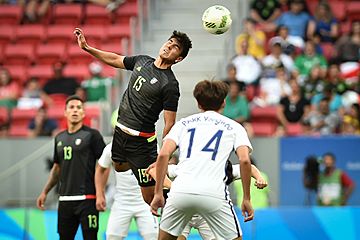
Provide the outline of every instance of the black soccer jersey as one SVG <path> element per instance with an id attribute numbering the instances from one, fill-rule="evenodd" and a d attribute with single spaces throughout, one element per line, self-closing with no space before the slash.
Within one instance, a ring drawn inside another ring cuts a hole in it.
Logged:
<path id="1" fill-rule="evenodd" d="M 103 138 L 97 130 L 84 126 L 81 129 L 74 133 L 70 133 L 66 130 L 59 133 L 55 138 L 54 162 L 60 164 L 61 171 L 60 176 L 60 183 L 59 192 L 60 196 L 73 196 L 95 194 L 95 188 L 94 179 L 96 162 L 100 157 L 105 146 Z"/>
<path id="2" fill-rule="evenodd" d="M 179 85 L 171 69 L 159 69 L 154 64 L 155 59 L 148 56 L 140 55 L 139 56 L 127 57 L 124 58 L 124 64 L 127 69 L 133 71 L 130 78 L 128 87 L 124 94 L 120 104 L 118 121 L 123 125 L 141 132 L 155 132 L 155 123 L 158 119 L 159 115 L 162 110 L 177 111 L 179 96 L 180 98 Z"/>

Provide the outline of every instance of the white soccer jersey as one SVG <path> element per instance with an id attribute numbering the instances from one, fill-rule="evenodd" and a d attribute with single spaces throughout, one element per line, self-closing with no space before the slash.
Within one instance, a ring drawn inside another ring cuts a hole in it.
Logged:
<path id="1" fill-rule="evenodd" d="M 119 201 L 127 204 L 125 206 L 132 206 L 142 204 L 147 204 L 143 200 L 141 190 L 137 182 L 136 178 L 131 170 L 123 172 L 115 172 L 116 180 L 115 189 L 116 187 L 116 192 L 114 196 L 114 201 Z M 111 154 L 112 142 L 104 148 L 103 153 L 98 162 L 99 165 L 104 168 L 109 168 L 112 164 Z"/>
<path id="2" fill-rule="evenodd" d="M 238 123 L 214 111 L 209 111 L 192 115 L 182 119 L 175 124 L 164 140 L 170 139 L 174 141 L 179 148 L 179 159 L 178 168 L 176 171 L 177 176 L 173 182 L 170 194 L 175 193 L 189 193 L 213 196 L 224 199 L 226 186 L 224 182 L 225 176 L 225 166 L 230 153 L 234 148 L 235 150 L 240 146 L 247 146 L 252 150 L 251 144 L 244 128 Z"/>

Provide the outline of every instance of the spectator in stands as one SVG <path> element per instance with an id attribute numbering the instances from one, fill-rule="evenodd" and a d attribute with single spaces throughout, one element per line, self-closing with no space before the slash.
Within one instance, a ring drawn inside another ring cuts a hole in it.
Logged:
<path id="1" fill-rule="evenodd" d="M 339 64 L 338 64 L 335 62 L 330 62 L 329 65 L 326 78 L 326 82 L 327 82 L 335 86 L 335 90 L 337 94 L 341 95 L 347 91 L 350 87 L 341 76 L 341 72 Z"/>
<path id="2" fill-rule="evenodd" d="M 253 0 L 250 6 L 250 14 L 251 18 L 258 22 L 260 24 L 273 22 L 275 20 L 281 15 L 280 4 L 278 0 Z"/>
<path id="3" fill-rule="evenodd" d="M 45 104 L 45 105 L 49 106 L 52 104 L 51 100 L 46 93 L 43 92 L 38 79 L 35 77 L 31 77 L 25 84 L 21 97 L 18 100 L 17 107 L 20 108 L 38 108 Z"/>
<path id="4" fill-rule="evenodd" d="M 306 79 L 302 86 L 302 91 L 306 99 L 310 101 L 311 100 L 313 96 L 322 92 L 326 84 L 324 79 L 321 76 L 321 68 L 318 64 L 311 69 L 309 76 Z"/>
<path id="5" fill-rule="evenodd" d="M 305 43 L 302 41 L 299 42 L 295 40 L 298 38 L 294 38 L 288 34 L 288 27 L 284 25 L 279 25 L 281 26 L 278 26 L 275 33 L 276 37 L 271 38 L 269 42 L 281 42 L 282 50 L 282 52 L 294 58 L 296 53 L 297 48 L 299 49 L 303 49 Z"/>
<path id="6" fill-rule="evenodd" d="M 306 35 L 306 27 L 310 19 L 310 15 L 305 11 L 304 10 L 305 3 L 304 0 L 291 0 L 290 3 L 290 10 L 281 14 L 279 18 L 275 21 L 275 24 L 270 24 L 268 28 L 268 29 L 272 29 L 274 32 L 279 25 L 285 25 L 289 30 L 289 35 L 294 39 L 296 38 L 298 42 L 300 42 L 304 40 Z"/>
<path id="7" fill-rule="evenodd" d="M 5 106 L 3 107 L 11 108 L 16 107 L 18 98 L 20 93 L 20 87 L 17 82 L 16 82 L 12 80 L 9 72 L 6 68 L 2 67 L 0 67 L 0 106 Z"/>
<path id="8" fill-rule="evenodd" d="M 287 127 L 289 123 L 301 123 L 304 118 L 309 114 L 310 110 L 310 102 L 302 95 L 300 87 L 296 80 L 297 79 L 290 79 L 289 84 L 291 88 L 291 94 L 281 98 L 279 105 L 277 107 L 277 116 L 279 121 L 281 125 L 278 129 L 277 135 L 280 136 L 287 132 Z"/>
<path id="9" fill-rule="evenodd" d="M 335 134 L 339 125 L 339 120 L 340 122 L 339 115 L 335 112 L 330 112 L 329 107 L 329 99 L 325 96 L 320 102 L 317 108 L 317 109 L 311 111 L 308 117 L 305 118 L 303 124 L 304 122 L 304 128 L 309 128 L 305 131 L 311 135 L 326 135 Z"/>
<path id="10" fill-rule="evenodd" d="M 46 82 L 46 83 L 43 88 L 44 92 L 49 95 L 54 94 L 63 94 L 67 96 L 69 96 L 75 94 L 76 90 L 79 86 L 79 84 L 77 83 L 75 78 L 70 77 L 66 77 L 63 75 L 63 71 L 64 65 L 61 63 L 55 63 L 53 66 L 54 73 L 54 77 Z"/>
<path id="11" fill-rule="evenodd" d="M 248 130 L 249 128 L 248 134 L 249 136 L 249 132 L 252 132 L 251 128 L 249 123 L 247 123 L 248 120 L 250 115 L 250 111 L 248 101 L 246 95 L 246 86 L 244 82 L 231 82 L 230 85 L 229 93 L 225 99 L 226 104 L 223 111 L 223 115 L 231 119 L 232 119 L 241 124 Z"/>
<path id="12" fill-rule="evenodd" d="M 34 23 L 41 21 L 41 20 L 47 13 L 49 9 L 50 3 L 52 1 L 48 0 L 27 0 L 29 1 L 25 1 L 24 13 L 24 17 L 23 22 Z"/>
<path id="13" fill-rule="evenodd" d="M 230 63 L 229 63 L 226 68 L 227 74 L 226 78 L 223 81 L 227 83 L 228 84 L 232 83 L 233 82 L 238 82 L 238 79 L 236 77 L 236 68 L 234 64 Z"/>
<path id="14" fill-rule="evenodd" d="M 303 83 L 306 78 L 308 77 L 311 70 L 314 66 L 320 66 L 320 77 L 324 78 L 326 75 L 327 67 L 327 63 L 325 58 L 321 55 L 316 54 L 315 50 L 315 46 L 313 42 L 311 41 L 307 41 L 305 45 L 304 53 L 295 58 L 295 69 L 294 74 L 299 77 L 298 78 L 299 83 Z"/>
<path id="15" fill-rule="evenodd" d="M 324 2 L 319 2 L 319 3 L 315 10 L 314 15 L 309 22 L 307 31 L 307 35 L 308 39 L 312 39 L 315 33 L 319 35 L 320 37 L 320 42 L 328 42 L 333 43 L 338 38 L 339 34 L 339 26 L 338 21 L 334 18 L 330 7 L 328 3 Z"/>
<path id="16" fill-rule="evenodd" d="M 28 136 L 31 138 L 41 136 L 54 136 L 57 132 L 58 127 L 58 123 L 55 120 L 48 118 L 47 111 L 48 110 L 44 107 L 40 107 L 37 112 L 35 117 L 29 122 L 28 129 Z"/>
<path id="17" fill-rule="evenodd" d="M 262 64 L 264 68 L 263 75 L 263 77 L 267 78 L 271 78 L 275 77 L 276 71 L 276 67 L 281 65 L 282 64 L 284 66 L 287 73 L 291 73 L 294 69 L 294 63 L 291 57 L 287 55 L 282 52 L 282 43 L 281 39 L 277 38 L 272 38 L 269 42 L 271 53 L 264 58 L 263 57 Z"/>
<path id="18" fill-rule="evenodd" d="M 291 93 L 291 89 L 288 83 L 289 77 L 285 70 L 284 66 L 281 64 L 276 67 L 276 76 L 272 78 L 262 78 L 260 81 L 260 94 L 254 98 L 252 103 L 260 107 L 265 107 L 271 105 L 277 105 L 281 98 Z"/>
<path id="19" fill-rule="evenodd" d="M 238 35 L 235 42 L 235 46 L 236 52 L 237 54 L 241 54 L 242 50 L 242 45 L 243 41 L 247 41 L 248 45 L 248 54 L 251 55 L 256 58 L 259 59 L 263 58 L 265 55 L 265 48 L 266 36 L 264 32 L 256 29 L 256 21 L 251 18 L 246 18 L 243 23 L 243 32 Z"/>
<path id="20" fill-rule="evenodd" d="M 337 41 L 335 46 L 337 54 L 337 58 L 338 58 L 340 62 L 357 62 L 360 60 L 359 56 L 360 46 L 360 21 L 358 20 L 351 23 L 351 30 L 349 34 L 343 36 Z"/>
<path id="21" fill-rule="evenodd" d="M 98 62 L 92 62 L 89 66 L 89 70 L 91 74 L 90 78 L 82 82 L 81 85 L 84 89 L 86 92 L 87 100 L 88 102 L 109 101 L 110 99 L 111 93 L 111 89 L 113 85 L 113 81 L 111 78 L 102 76 L 102 69 L 103 69 L 100 63 Z"/>
<path id="22" fill-rule="evenodd" d="M 312 109 L 316 109 L 319 104 L 323 98 L 327 98 L 329 101 L 329 108 L 330 112 L 335 112 L 339 111 L 342 107 L 342 99 L 340 95 L 336 93 L 336 86 L 332 84 L 327 83 L 324 87 L 323 91 L 320 93 L 315 95 L 311 100 Z"/>
<path id="23" fill-rule="evenodd" d="M 306 190 L 305 204 L 306 206 L 310 206 L 315 205 L 317 198 L 318 183 L 319 177 L 319 170 L 320 172 L 318 159 L 315 155 L 311 155 L 306 158 L 306 160 L 304 165 L 303 176 L 303 183 Z"/>
<path id="24" fill-rule="evenodd" d="M 358 103 L 355 103 L 351 105 L 350 109 L 347 110 L 344 115 L 342 119 L 341 128 L 341 133 L 347 135 L 359 135 L 360 133 L 360 107 Z"/>
<path id="25" fill-rule="evenodd" d="M 318 186 L 319 184 L 318 197 L 318 204 L 321 206 L 342 206 L 347 204 L 348 200 L 352 193 L 355 187 L 355 184 L 349 176 L 343 171 L 337 168 L 336 167 L 336 156 L 332 153 L 328 152 L 323 155 L 323 161 L 325 168 L 319 175 Z"/>
<path id="26" fill-rule="evenodd" d="M 262 69 L 261 71 L 261 66 L 254 56 L 252 56 L 248 51 L 248 42 L 245 38 L 239 43 L 240 47 L 238 55 L 237 55 L 232 59 L 232 63 L 236 68 L 236 77 L 239 81 L 243 81 L 247 84 L 246 85 L 250 84 L 254 84 L 254 85 L 258 84 L 258 80 L 260 76 Z"/>

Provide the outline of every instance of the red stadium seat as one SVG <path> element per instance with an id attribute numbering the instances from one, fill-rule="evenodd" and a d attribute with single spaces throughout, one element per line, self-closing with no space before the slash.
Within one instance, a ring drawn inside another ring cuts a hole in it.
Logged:
<path id="1" fill-rule="evenodd" d="M 69 77 L 75 77 L 79 83 L 80 82 L 83 81 L 83 80 L 88 78 L 90 75 L 88 67 L 88 65 L 75 65 L 70 64 L 66 65 L 63 71 L 64 71 L 64 76 Z"/>
<path id="2" fill-rule="evenodd" d="M 86 105 L 85 108 L 85 113 L 86 117 L 90 119 L 90 126 L 94 128 L 99 129 L 100 127 L 101 117 L 102 117 L 101 113 L 101 109 L 99 106 L 95 105 L 90 105 L 92 106 Z"/>
<path id="3" fill-rule="evenodd" d="M 306 0 L 306 2 L 307 8 L 308 8 L 311 15 L 314 15 L 315 10 L 319 2 L 319 0 Z"/>
<path id="4" fill-rule="evenodd" d="M 107 27 L 106 30 L 106 38 L 103 40 L 107 43 L 117 44 L 121 44 L 123 38 L 130 38 L 131 36 L 131 30 L 129 24 L 119 24 L 115 25 L 112 25 Z"/>
<path id="5" fill-rule="evenodd" d="M 53 93 L 55 94 L 50 94 L 48 95 L 52 101 L 52 102 L 54 106 L 51 107 L 54 107 L 59 106 L 64 107 L 65 105 L 66 100 L 68 96 L 64 94 L 58 93 Z"/>
<path id="6" fill-rule="evenodd" d="M 112 67 L 108 65 L 103 65 L 102 75 L 106 77 L 115 77 L 117 73 L 117 68 Z"/>
<path id="7" fill-rule="evenodd" d="M 51 43 L 70 44 L 69 43 L 75 43 L 75 37 L 73 33 L 74 29 L 74 26 L 70 25 L 52 25 L 47 28 L 47 36 L 46 41 L 48 44 Z"/>
<path id="8" fill-rule="evenodd" d="M 251 123 L 253 130 L 255 136 L 264 137 L 268 137 L 273 136 L 276 130 L 277 125 L 272 123 L 262 122 L 251 122 Z"/>
<path id="9" fill-rule="evenodd" d="M 0 45 L 4 45 L 12 43 L 13 39 L 14 41 L 15 32 L 15 28 L 9 25 L 3 25 L 1 26 L 0 27 Z"/>
<path id="10" fill-rule="evenodd" d="M 39 80 L 40 85 L 43 86 L 49 79 L 53 77 L 54 73 L 53 69 L 51 65 L 35 65 L 37 66 L 32 66 L 28 68 L 28 76 L 29 78 L 34 77 L 38 78 Z"/>
<path id="11" fill-rule="evenodd" d="M 8 123 L 9 119 L 9 113 L 7 108 L 5 107 L 0 107 L 0 126 L 4 124 Z"/>
<path id="12" fill-rule="evenodd" d="M 6 59 L 6 64 L 9 65 L 17 65 L 26 67 L 30 65 L 33 61 L 34 51 L 34 47 L 33 45 L 23 44 L 10 44 L 5 47 L 4 54 L 4 59 Z"/>
<path id="13" fill-rule="evenodd" d="M 66 62 L 70 65 L 80 65 L 87 64 L 91 63 L 94 59 L 91 55 L 83 50 L 76 44 L 71 44 L 68 48 L 66 58 Z"/>
<path id="14" fill-rule="evenodd" d="M 22 7 L 18 5 L 2 4 L 4 5 L 0 5 L 0 25 L 15 25 L 19 24 L 22 16 Z"/>
<path id="15" fill-rule="evenodd" d="M 57 105 L 50 107 L 47 111 L 48 117 L 56 120 L 60 123 L 63 120 L 64 116 L 64 106 L 66 105 Z"/>
<path id="16" fill-rule="evenodd" d="M 299 123 L 290 123 L 287 125 L 286 134 L 288 136 L 298 136 L 302 134 L 303 133 L 303 129 L 301 124 Z"/>
<path id="17" fill-rule="evenodd" d="M 123 49 L 122 44 L 114 44 L 116 43 L 112 44 L 111 43 L 109 44 L 105 44 L 101 45 L 101 50 L 112 52 L 119 54 L 124 54 L 123 51 Z"/>
<path id="18" fill-rule="evenodd" d="M 97 5 L 88 3 L 85 7 L 85 24 L 104 25 L 108 25 L 112 23 L 112 21 L 111 14 L 102 6 Z"/>
<path id="19" fill-rule="evenodd" d="M 57 4 L 54 6 L 53 13 L 53 23 L 56 24 L 63 24 L 75 26 L 79 26 L 82 22 L 83 13 L 82 8 L 84 7 L 80 4 Z"/>
<path id="20" fill-rule="evenodd" d="M 330 1 L 328 2 L 330 6 L 335 18 L 339 21 L 343 21 L 346 17 L 346 8 L 345 1 Z"/>
<path id="21" fill-rule="evenodd" d="M 11 122 L 9 132 L 9 136 L 12 137 L 23 137 L 27 136 L 28 130 L 27 130 L 30 120 L 35 117 L 37 110 L 35 109 L 22 109 L 14 108 L 11 112 Z"/>
<path id="22" fill-rule="evenodd" d="M 26 81 L 28 77 L 28 73 L 27 68 L 19 65 L 6 65 L 5 68 L 8 69 L 9 73 L 10 73 L 11 77 L 14 81 L 16 81 L 21 84 L 25 82 Z"/>
<path id="23" fill-rule="evenodd" d="M 348 1 L 347 6 L 347 16 L 350 21 L 359 20 L 360 20 L 360 2 L 358 1 Z"/>
<path id="24" fill-rule="evenodd" d="M 105 29 L 103 26 L 89 25 L 84 25 L 82 28 L 82 29 L 86 35 L 86 41 L 92 46 L 98 46 L 102 41 L 105 36 Z"/>
<path id="25" fill-rule="evenodd" d="M 252 122 L 253 121 L 260 122 L 270 122 L 277 123 L 277 108 L 273 106 L 268 106 L 270 107 L 255 107 L 251 109 L 251 113 L 250 113 Z"/>
<path id="26" fill-rule="evenodd" d="M 334 57 L 335 48 L 333 44 L 331 43 L 321 43 L 321 49 L 322 47 L 324 57 L 328 60 L 329 60 Z"/>
<path id="27" fill-rule="evenodd" d="M 38 46 L 35 52 L 36 59 L 35 57 L 36 64 L 43 65 L 51 65 L 57 62 L 61 62 L 64 60 L 65 50 L 65 45 L 63 44 L 43 44 Z"/>
<path id="28" fill-rule="evenodd" d="M 40 43 L 45 39 L 45 27 L 42 25 L 21 25 L 16 28 L 16 39 L 15 39 L 17 44 L 32 44 L 35 46 Z"/>
<path id="29" fill-rule="evenodd" d="M 130 23 L 130 18 L 138 16 L 138 8 L 137 1 L 132 2 L 126 1 L 126 2 L 122 4 L 115 10 L 114 19 L 115 23 L 119 23 L 128 24 Z"/>

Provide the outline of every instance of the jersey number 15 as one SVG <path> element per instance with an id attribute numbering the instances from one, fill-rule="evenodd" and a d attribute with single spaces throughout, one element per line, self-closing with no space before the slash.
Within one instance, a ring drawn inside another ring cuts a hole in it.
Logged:
<path id="1" fill-rule="evenodd" d="M 212 152 L 212 156 L 211 159 L 214 160 L 215 160 L 218 150 L 220 142 L 223 132 L 222 130 L 218 130 L 211 138 L 207 143 L 202 149 L 201 151 L 208 152 Z M 195 134 L 195 128 L 188 129 L 188 131 L 189 133 L 190 131 L 190 136 L 188 149 L 187 153 L 187 157 L 188 159 L 191 155 L 192 148 L 194 136 Z M 213 145 L 214 141 L 215 142 L 215 146 L 212 148 L 209 146 Z"/>

